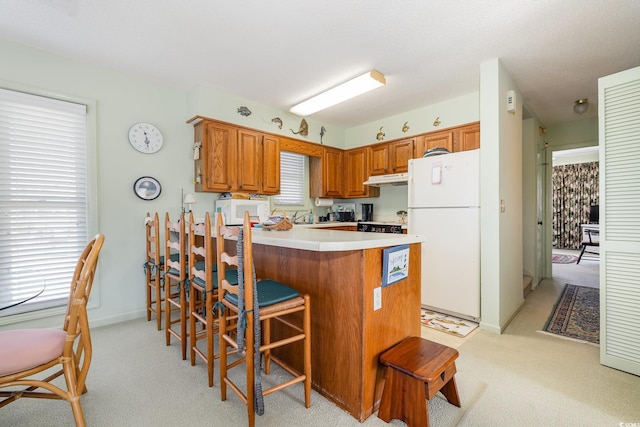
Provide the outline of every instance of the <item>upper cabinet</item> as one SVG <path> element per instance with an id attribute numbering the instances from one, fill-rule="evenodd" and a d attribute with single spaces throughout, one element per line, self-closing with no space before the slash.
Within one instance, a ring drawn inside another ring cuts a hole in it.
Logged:
<path id="1" fill-rule="evenodd" d="M 372 187 L 362 184 L 367 180 L 370 175 L 370 157 L 372 150 L 370 147 L 362 147 L 354 149 L 348 150 L 344 152 L 344 165 L 343 182 L 344 186 L 343 191 L 343 198 L 379 197 L 379 187 Z"/>
<path id="2" fill-rule="evenodd" d="M 457 129 L 456 136 L 454 139 L 454 151 L 465 151 L 480 148 L 480 123 L 474 123 L 458 128 Z"/>
<path id="3" fill-rule="evenodd" d="M 322 158 L 312 157 L 309 160 L 310 172 L 310 197 L 342 197 L 342 183 L 343 179 L 342 172 L 342 159 L 343 151 L 339 149 L 325 146 L 322 146 Z"/>
<path id="4" fill-rule="evenodd" d="M 271 135 L 263 135 L 262 140 L 262 178 L 260 194 L 280 194 L 280 141 L 278 137 Z"/>
<path id="5" fill-rule="evenodd" d="M 278 194 L 280 183 L 279 142 L 277 137 L 208 119 L 198 121 L 194 125 L 194 149 L 198 151 L 194 157 L 195 191 L 210 192 L 229 192 L 233 191 L 266 194 Z"/>
<path id="6" fill-rule="evenodd" d="M 408 160 L 413 158 L 414 150 L 414 138 L 377 144 L 371 146 L 371 170 L 370 175 L 379 175 L 408 172 Z"/>
<path id="7" fill-rule="evenodd" d="M 440 147 L 448 149 L 451 152 L 465 151 L 480 148 L 480 126 L 479 122 L 469 124 L 436 132 L 431 132 L 418 136 L 417 138 L 414 156 L 418 158 L 423 156 L 424 152 L 432 148 Z"/>
<path id="8" fill-rule="evenodd" d="M 438 147 L 445 148 L 451 152 L 453 152 L 453 138 L 454 130 L 445 130 L 447 131 L 432 132 L 419 136 L 417 140 L 415 155 L 416 158 L 422 157 L 427 150 Z"/>

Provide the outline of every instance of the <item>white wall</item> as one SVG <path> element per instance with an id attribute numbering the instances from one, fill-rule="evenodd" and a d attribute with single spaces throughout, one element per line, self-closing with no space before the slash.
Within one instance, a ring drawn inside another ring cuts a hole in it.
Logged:
<path id="1" fill-rule="evenodd" d="M 346 130 L 346 149 L 377 143 L 376 136 L 382 126 L 385 136 L 382 142 L 400 138 L 405 138 L 420 134 L 478 121 L 480 116 L 479 92 L 472 93 L 441 102 L 427 105 L 423 107 L 393 116 L 388 117 L 351 128 Z M 409 127 L 409 131 L 405 133 L 401 132 L 405 121 Z M 434 122 L 437 118 L 441 122 L 439 126 L 434 126 Z"/>
<path id="2" fill-rule="evenodd" d="M 481 328 L 501 334 L 523 302 L 522 289 L 522 108 L 522 97 L 518 89 L 498 59 L 493 59 L 480 65 L 480 110 L 481 132 L 481 257 Z M 515 90 L 517 103 L 515 115 L 506 111 L 507 90 Z"/>
<path id="3" fill-rule="evenodd" d="M 181 188 L 192 188 L 192 163 L 191 152 L 185 149 L 193 138 L 192 126 L 186 125 L 186 92 L 147 79 L 113 72 L 23 46 L 0 40 L 0 55 L 2 62 L 0 69 L 0 85 L 9 88 L 21 87 L 37 94 L 56 94 L 90 100 L 96 105 L 96 111 L 89 111 L 95 118 L 95 128 L 88 131 L 94 133 L 97 146 L 97 193 L 98 221 L 90 233 L 102 232 L 106 236 L 92 298 L 93 303 L 99 302 L 99 306 L 90 310 L 90 318 L 94 326 L 143 316 L 144 312 L 145 296 L 143 269 L 144 239 L 143 219 L 147 211 L 179 212 Z M 135 151 L 128 142 L 128 131 L 131 125 L 141 120 L 156 124 L 164 134 L 164 147 L 157 154 L 147 155 Z M 158 179 L 162 186 L 162 194 L 154 201 L 142 201 L 133 194 L 132 187 L 135 179 L 148 174 Z M 53 318 L 22 323 L 21 327 L 45 325 L 60 326 L 61 322 L 59 316 Z"/>

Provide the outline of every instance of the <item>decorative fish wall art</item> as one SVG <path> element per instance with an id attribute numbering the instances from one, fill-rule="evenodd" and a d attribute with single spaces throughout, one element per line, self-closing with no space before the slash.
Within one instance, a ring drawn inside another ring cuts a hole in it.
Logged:
<path id="1" fill-rule="evenodd" d="M 383 127 L 380 127 L 378 134 L 377 132 L 376 138 L 378 141 L 382 141 L 384 138 L 386 133 L 382 132 Z"/>
<path id="2" fill-rule="evenodd" d="M 271 122 L 278 124 L 278 128 L 281 129 L 282 129 L 283 124 L 282 120 L 278 117 L 274 117 L 276 118 L 271 119 Z"/>
<path id="3" fill-rule="evenodd" d="M 324 135 L 326 132 L 326 130 L 324 126 L 321 126 L 320 135 L 321 139 L 320 137 L 320 143 L 323 144 L 323 143 L 322 139 Z"/>
<path id="4" fill-rule="evenodd" d="M 237 112 L 241 115 L 246 117 L 252 114 L 252 112 L 245 106 L 241 106 L 237 108 Z"/>
<path id="5" fill-rule="evenodd" d="M 403 126 L 402 127 L 402 132 L 405 133 L 409 130 L 408 122 L 405 122 Z"/>
<path id="6" fill-rule="evenodd" d="M 305 119 L 303 118 L 300 124 L 300 126 L 298 132 L 293 131 L 293 129 L 289 129 L 291 130 L 293 134 L 305 136 L 309 135 L 308 134 L 308 125 Z"/>

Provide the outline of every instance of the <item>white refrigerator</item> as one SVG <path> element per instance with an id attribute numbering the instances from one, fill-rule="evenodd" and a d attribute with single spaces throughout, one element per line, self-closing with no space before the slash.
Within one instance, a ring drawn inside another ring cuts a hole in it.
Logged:
<path id="1" fill-rule="evenodd" d="M 422 306 L 435 311 L 476 321 L 480 320 L 480 246 L 479 149 L 409 160 L 408 199 L 408 232 L 423 236 L 421 264 L 421 274 L 422 278 L 421 299 Z"/>

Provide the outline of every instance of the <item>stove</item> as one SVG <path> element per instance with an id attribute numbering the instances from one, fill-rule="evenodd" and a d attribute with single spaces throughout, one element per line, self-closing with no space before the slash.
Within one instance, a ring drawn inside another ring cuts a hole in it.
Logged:
<path id="1" fill-rule="evenodd" d="M 402 234 L 402 225 L 395 223 L 386 223 L 364 222 L 358 222 L 357 227 L 357 231 L 362 232 L 390 233 L 397 234 Z"/>

